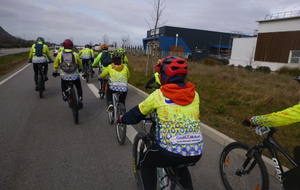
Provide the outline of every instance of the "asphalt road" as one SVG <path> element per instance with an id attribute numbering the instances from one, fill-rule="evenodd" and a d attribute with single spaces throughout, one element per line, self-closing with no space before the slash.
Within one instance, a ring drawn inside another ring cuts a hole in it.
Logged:
<path id="1" fill-rule="evenodd" d="M 0 56 L 11 54 L 24 52 L 29 51 L 30 51 L 30 48 L 11 48 L 7 49 L 0 49 Z"/>
<path id="2" fill-rule="evenodd" d="M 108 123 L 106 112 L 106 104 L 105 99 L 99 99 L 97 92 L 97 78 L 92 78 L 89 85 L 85 80 L 81 80 L 84 93 L 83 97 L 84 107 L 79 114 L 79 124 L 74 124 L 71 111 L 66 102 L 62 101 L 60 89 L 60 79 L 51 76 L 53 63 L 49 65 L 49 80 L 46 84 L 46 89 L 43 100 L 39 98 L 38 92 L 34 91 L 33 73 L 31 64 L 24 63 L 22 68 L 0 78 L 0 189 L 31 190 L 82 190 L 123 189 L 136 190 L 136 186 L 132 169 L 132 138 L 141 125 L 128 126 L 128 137 L 123 146 L 117 143 L 114 127 Z M 195 190 L 224 190 L 219 173 L 218 161 L 223 146 L 204 134 L 205 145 L 204 153 L 197 165 L 190 168 Z M 145 98 L 133 91 L 129 91 L 126 102 L 127 111 Z M 271 180 L 271 189 L 280 189 L 276 183 Z"/>

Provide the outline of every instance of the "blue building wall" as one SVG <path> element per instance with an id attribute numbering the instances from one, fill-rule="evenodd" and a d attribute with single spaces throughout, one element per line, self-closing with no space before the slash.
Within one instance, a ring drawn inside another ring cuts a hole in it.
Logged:
<path id="1" fill-rule="evenodd" d="M 159 36 L 157 37 L 144 38 L 143 40 L 143 44 L 144 50 L 145 52 L 147 48 L 147 42 L 154 40 L 159 42 L 159 45 L 162 51 L 165 52 L 169 52 L 170 50 L 170 46 L 175 46 L 176 44 L 176 37 Z M 177 46 L 183 46 L 184 48 L 184 54 L 187 55 L 192 53 L 190 49 L 187 45 L 182 38 L 178 38 Z"/>

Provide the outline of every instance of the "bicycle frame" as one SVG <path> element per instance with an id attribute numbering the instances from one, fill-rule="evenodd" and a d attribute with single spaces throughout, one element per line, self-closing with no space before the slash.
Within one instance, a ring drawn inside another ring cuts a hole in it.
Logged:
<path id="1" fill-rule="evenodd" d="M 116 118 L 117 114 L 117 110 L 119 103 L 119 97 L 122 92 L 115 92 L 113 93 L 112 94 L 113 105 L 114 107 L 113 113 L 114 123 L 115 121 L 116 123 L 118 118 Z"/>
<path id="2" fill-rule="evenodd" d="M 296 162 L 294 160 L 280 144 L 273 136 L 277 129 L 275 128 L 270 127 L 270 131 L 271 130 L 267 135 L 267 136 L 260 145 L 256 145 L 249 150 L 248 152 L 249 152 L 254 149 L 255 150 L 261 155 L 264 149 L 268 149 L 269 153 L 270 152 L 274 166 L 277 172 L 280 183 L 283 188 L 283 185 L 282 176 L 284 172 L 283 167 L 278 156 L 277 150 L 281 152 L 295 168 L 297 166 Z"/>

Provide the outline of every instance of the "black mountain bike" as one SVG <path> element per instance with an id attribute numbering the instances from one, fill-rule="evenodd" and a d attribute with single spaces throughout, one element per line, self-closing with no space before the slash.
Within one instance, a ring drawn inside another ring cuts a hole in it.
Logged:
<path id="1" fill-rule="evenodd" d="M 93 70 L 91 61 L 90 59 L 84 69 L 85 77 L 84 77 L 87 83 L 89 83 L 89 78 L 93 78 Z"/>
<path id="2" fill-rule="evenodd" d="M 73 118 L 75 124 L 78 124 L 79 116 L 79 110 L 78 101 L 75 88 L 73 87 L 75 86 L 73 82 L 74 81 L 67 81 L 67 88 L 66 92 L 68 92 L 68 102 L 69 106 L 72 110 Z"/>
<path id="3" fill-rule="evenodd" d="M 144 156 L 145 153 L 150 146 L 154 143 L 155 143 L 155 128 L 156 124 L 151 115 L 149 116 L 151 117 L 146 117 L 142 122 L 142 128 L 144 132 L 140 132 L 135 136 L 133 144 L 133 170 L 135 177 L 136 182 L 139 189 L 142 190 L 144 189 L 142 181 L 141 170 L 141 160 Z M 157 170 L 157 175 L 159 182 L 159 186 L 161 190 L 175 190 L 176 186 L 178 186 L 181 190 L 185 190 L 179 182 L 179 172 L 181 168 L 195 165 L 195 163 L 189 163 L 187 164 L 179 165 L 175 167 L 166 167 L 162 168 L 158 167 Z M 152 125 L 151 126 L 149 131 L 149 128 L 148 131 L 146 126 Z"/>
<path id="4" fill-rule="evenodd" d="M 260 127 L 256 127 L 255 132 L 259 135 L 264 136 L 261 142 L 253 146 L 240 142 L 234 142 L 227 145 L 223 150 L 219 161 L 220 171 L 221 177 L 224 185 L 227 190 L 241 190 L 245 189 L 254 190 L 269 190 L 269 178 L 267 170 L 264 162 L 262 158 L 262 154 L 265 149 L 268 150 L 272 158 L 273 163 L 278 175 L 278 178 L 283 190 L 284 188 L 284 183 L 285 173 L 284 171 L 277 153 L 277 151 L 280 151 L 294 167 L 297 167 L 297 163 L 295 161 L 276 140 L 273 136 L 276 132 L 278 128 L 270 127 L 262 127 L 258 126 Z"/>
<path id="5" fill-rule="evenodd" d="M 44 76 L 45 78 L 44 73 L 45 66 L 43 66 L 43 64 L 36 63 L 38 64 L 38 85 L 39 97 L 42 98 L 43 98 L 43 93 L 45 89 L 45 83 Z"/>
<path id="6" fill-rule="evenodd" d="M 126 113 L 126 109 L 124 104 L 119 101 L 119 96 L 123 93 L 121 92 L 116 92 L 112 93 L 113 106 L 113 110 L 107 110 L 108 118 L 110 124 L 114 124 L 115 126 L 117 139 L 119 144 L 124 144 L 126 137 L 126 132 L 127 128 L 126 124 L 118 123 L 117 121 L 120 116 L 120 115 L 124 115 Z"/>

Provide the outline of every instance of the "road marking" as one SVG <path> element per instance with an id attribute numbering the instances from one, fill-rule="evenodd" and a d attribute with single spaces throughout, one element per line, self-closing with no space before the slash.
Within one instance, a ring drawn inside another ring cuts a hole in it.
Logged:
<path id="1" fill-rule="evenodd" d="M 4 84 L 4 83 L 10 79 L 23 70 L 30 65 L 30 63 L 28 64 L 13 74 L 2 81 L 1 80 L 0 85 Z"/>

